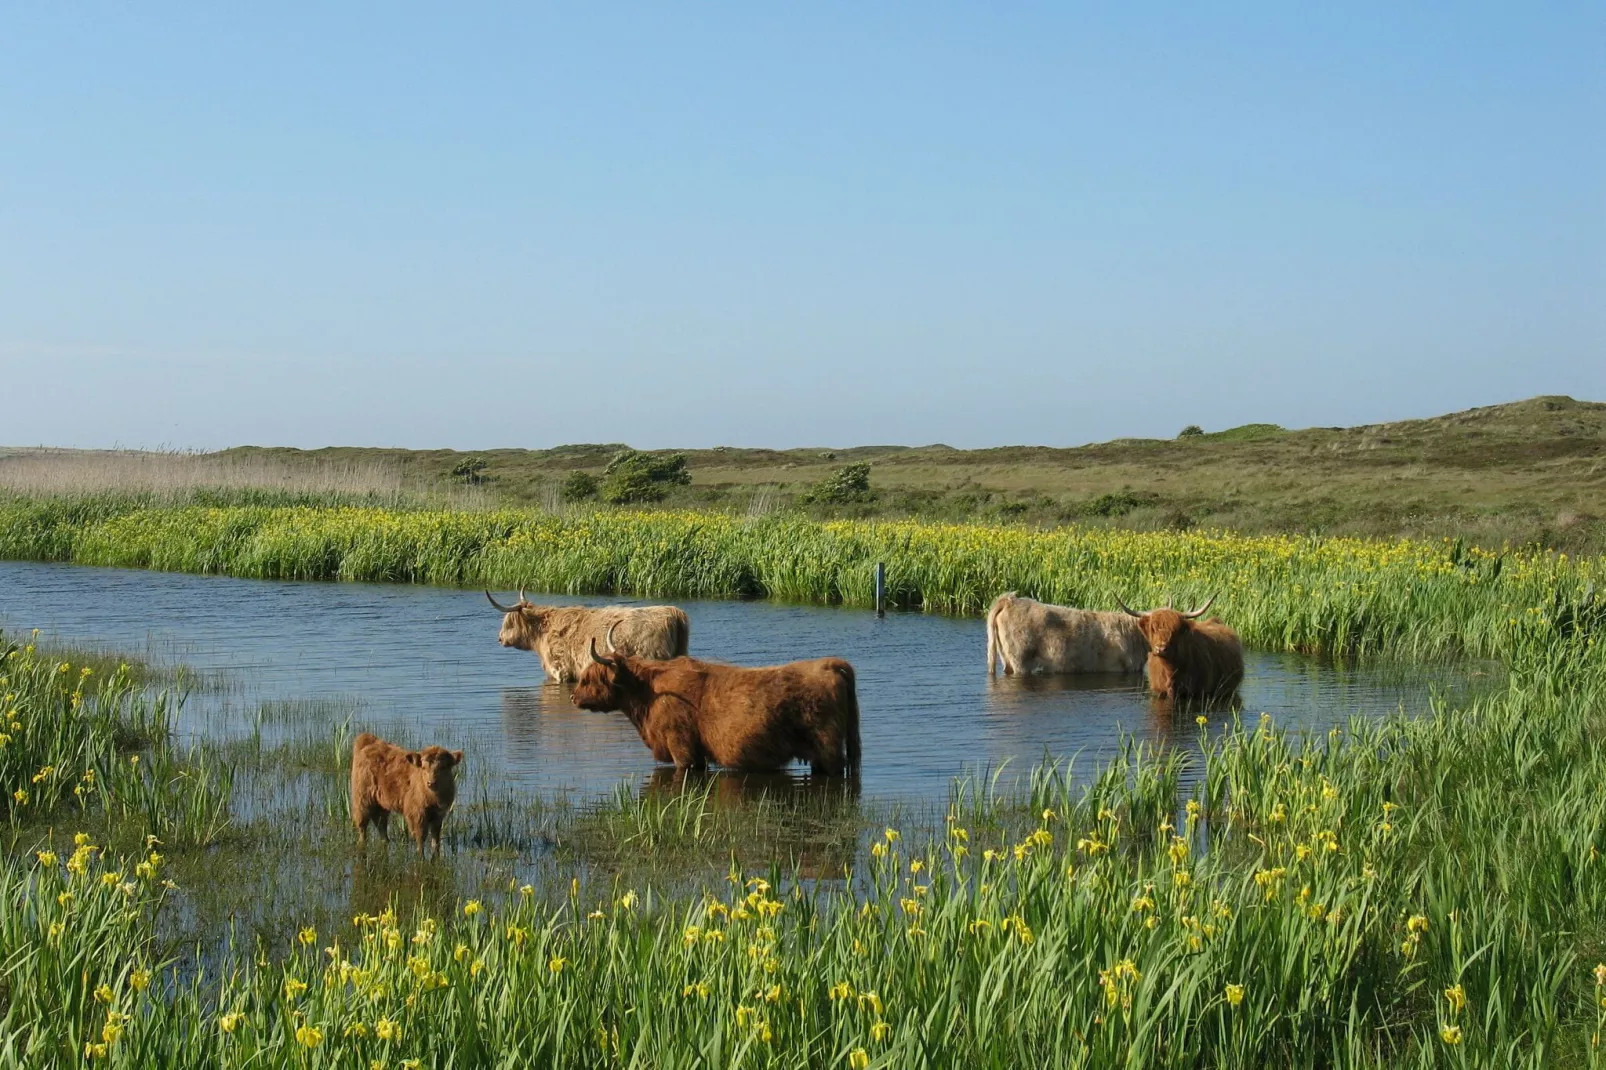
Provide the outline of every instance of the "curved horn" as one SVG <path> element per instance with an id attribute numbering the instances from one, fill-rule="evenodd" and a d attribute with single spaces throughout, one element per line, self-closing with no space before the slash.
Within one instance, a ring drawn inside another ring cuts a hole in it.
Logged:
<path id="1" fill-rule="evenodd" d="M 485 592 L 487 598 L 496 609 L 504 613 L 513 612 L 516 607 L 510 607 L 504 606 L 496 601 L 489 591 Z"/>
<path id="2" fill-rule="evenodd" d="M 605 658 L 598 653 L 594 635 L 590 640 L 590 655 L 593 661 L 604 666 L 610 666 L 614 663 L 609 659 Z"/>
<path id="3" fill-rule="evenodd" d="M 1129 608 L 1117 595 L 1116 600 L 1121 609 L 1130 616 L 1140 618 L 1144 615 Z"/>
<path id="4" fill-rule="evenodd" d="M 527 601 L 524 589 L 521 587 L 519 590 L 519 601 L 522 603 Z"/>
<path id="5" fill-rule="evenodd" d="M 614 654 L 616 651 L 613 639 L 614 631 L 620 622 L 616 620 L 609 628 L 606 634 L 605 640 L 609 654 Z"/>
<path id="6" fill-rule="evenodd" d="M 1217 594 L 1212 594 L 1203 605 L 1188 613 L 1182 614 L 1186 619 L 1196 619 L 1201 616 L 1209 609 Z"/>

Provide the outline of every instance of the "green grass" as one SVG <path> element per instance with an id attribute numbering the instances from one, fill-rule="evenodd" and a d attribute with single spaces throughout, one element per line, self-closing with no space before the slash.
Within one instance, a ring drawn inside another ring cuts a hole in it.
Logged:
<path id="1" fill-rule="evenodd" d="M 1023 445 L 978 450 L 893 446 L 775 450 L 740 447 L 684 451 L 693 482 L 669 489 L 666 508 L 710 510 L 741 515 L 799 511 L 816 519 L 917 519 L 1053 526 L 1072 522 L 1143 530 L 1211 527 L 1250 533 L 1306 533 L 1418 538 L 1463 537 L 1485 547 L 1534 545 L 1576 553 L 1606 553 L 1606 404 L 1542 397 L 1431 418 L 1349 428 L 1283 429 L 1265 422 L 1222 430 L 1200 413 L 1206 434 L 1183 439 L 1125 439 L 1067 449 Z M 598 477 L 621 444 L 483 451 L 485 483 L 468 487 L 450 474 L 470 454 L 344 447 L 310 451 L 245 447 L 192 458 L 48 451 L 0 456 L 0 486 L 22 495 L 68 497 L 101 492 L 154 504 L 420 506 L 428 503 L 497 508 L 558 508 L 562 483 L 579 470 Z M 835 505 L 803 502 L 810 490 L 849 463 L 870 464 L 870 495 Z M 1049 438 L 1074 438 L 1074 430 L 1047 429 Z"/>
<path id="2" fill-rule="evenodd" d="M 95 816 L 67 795 L 50 804 L 53 859 L 40 840 L 15 840 L 0 870 L 0 953 L 5 957 L 3 1059 L 12 1066 L 56 1066 L 84 1060 L 124 1066 L 343 1066 L 394 1065 L 708 1066 L 1591 1066 L 1606 912 L 1606 664 L 1588 640 L 1537 647 L 1516 666 L 1509 691 L 1419 719 L 1361 722 L 1318 739 L 1293 739 L 1267 723 L 1208 735 L 1202 784 L 1193 800 L 1179 796 L 1182 756 L 1136 748 L 1090 776 L 1044 766 L 1021 795 L 962 780 L 942 815 L 845 815 L 828 805 L 811 810 L 830 840 L 851 840 L 849 881 L 783 866 L 718 865 L 717 853 L 745 818 L 721 817 L 716 790 L 696 783 L 645 801 L 628 797 L 556 822 L 604 853 L 712 850 L 699 877 L 647 880 L 587 872 L 585 850 L 529 878 L 497 867 L 495 851 L 465 847 L 474 814 L 460 812 L 446 862 L 421 864 L 375 851 L 336 903 L 319 905 L 289 888 L 318 872 L 339 873 L 355 853 L 312 821 L 247 827 L 251 837 L 299 850 L 307 868 L 246 879 L 217 864 L 246 858 L 196 844 L 108 850 L 98 834 L 80 849 L 69 832 Z M 55 665 L 19 652 L 5 661 L 15 706 L 28 722 L 94 725 L 136 691 L 75 704 Z M 172 939 L 214 885 L 227 887 L 251 921 L 198 960 Z M 54 744 L 26 736 L 30 764 Z M 739 807 L 763 825 L 782 809 Z M 307 814 L 334 805 L 313 791 Z"/>

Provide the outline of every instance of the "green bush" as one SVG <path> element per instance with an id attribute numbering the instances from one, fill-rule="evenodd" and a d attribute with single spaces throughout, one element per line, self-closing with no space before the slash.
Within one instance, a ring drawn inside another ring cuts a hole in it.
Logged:
<path id="1" fill-rule="evenodd" d="M 686 467 L 685 455 L 680 453 L 660 456 L 633 450 L 626 450 L 615 456 L 605 469 L 600 491 L 602 499 L 611 504 L 625 504 L 662 501 L 672 486 L 691 484 L 691 476 Z"/>
<path id="2" fill-rule="evenodd" d="M 1200 436 L 1204 434 L 1203 428 L 1198 425 L 1188 425 L 1181 430 L 1177 437 L 1182 438 Z"/>
<path id="3" fill-rule="evenodd" d="M 805 501 L 822 504 L 841 504 L 867 500 L 871 495 L 869 476 L 871 466 L 867 463 L 858 463 L 841 467 L 805 494 Z"/>
<path id="4" fill-rule="evenodd" d="M 596 497 L 599 485 L 597 479 L 589 473 L 578 470 L 571 473 L 560 485 L 560 494 L 564 501 L 577 502 L 589 500 Z"/>

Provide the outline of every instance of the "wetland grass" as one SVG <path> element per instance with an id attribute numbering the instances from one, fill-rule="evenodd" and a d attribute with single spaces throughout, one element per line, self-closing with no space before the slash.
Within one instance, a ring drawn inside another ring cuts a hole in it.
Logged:
<path id="1" fill-rule="evenodd" d="M 358 858 L 348 838 L 335 745 L 299 752 L 310 732 L 193 779 L 241 799 L 293 764 L 307 785 L 210 838 L 190 832 L 158 845 L 137 838 L 147 810 L 122 804 L 123 781 L 86 801 L 56 777 L 8 812 L 13 836 L 0 873 L 5 1062 L 40 1067 L 85 1061 L 126 1066 L 606 1066 L 1589 1066 L 1597 1059 L 1606 951 L 1606 664 L 1592 634 L 1580 629 L 1516 649 L 1507 688 L 1465 705 L 1298 738 L 1267 722 L 1204 730 L 1204 773 L 1192 798 L 1181 797 L 1182 754 L 1136 746 L 1085 777 L 1045 764 L 1020 792 L 997 790 L 999 779 L 960 781 L 944 814 L 897 813 L 830 797 L 722 805 L 722 780 L 682 781 L 585 809 L 500 799 L 488 785 L 470 789 L 449 822 L 445 861 L 420 863 L 396 847 Z M 150 781 L 176 801 L 150 812 L 171 828 L 187 760 L 164 729 L 164 704 L 126 679 L 100 683 L 23 647 L 6 647 L 4 688 L 20 730 L 5 746 L 7 784 L 25 785 L 42 762 L 110 770 L 165 748 L 173 773 Z M 817 853 L 787 850 L 786 829 Z"/>

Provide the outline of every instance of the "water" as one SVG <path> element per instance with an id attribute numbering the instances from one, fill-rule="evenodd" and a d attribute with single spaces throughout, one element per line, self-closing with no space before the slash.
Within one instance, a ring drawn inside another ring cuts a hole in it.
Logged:
<path id="1" fill-rule="evenodd" d="M 643 789 L 666 778 L 623 715 L 576 710 L 563 686 L 546 683 L 537 657 L 496 644 L 500 617 L 479 592 L 415 586 L 262 581 L 64 565 L 0 562 L 0 626 L 12 632 L 37 628 L 53 641 L 143 653 L 223 682 L 194 692 L 180 714 L 180 729 L 190 735 L 228 736 L 249 732 L 263 703 L 287 702 L 332 728 L 348 716 L 355 730 L 466 749 L 465 775 L 475 766 L 499 784 L 525 791 L 595 798 L 624 781 Z M 1138 678 L 988 678 L 982 621 L 911 614 L 878 618 L 864 611 L 758 603 L 687 601 L 692 653 L 746 666 L 829 655 L 845 657 L 857 668 L 863 746 L 862 793 L 918 801 L 943 800 L 955 775 L 1002 765 L 1022 773 L 1046 754 L 1060 759 L 1080 752 L 1079 769 L 1115 751 L 1123 734 L 1198 751 L 1194 710 L 1179 715 L 1148 698 Z M 1353 716 L 1425 711 L 1433 690 L 1466 691 L 1466 669 L 1432 672 L 1345 668 L 1293 655 L 1250 653 L 1242 695 L 1245 718 L 1268 712 L 1283 726 L 1322 731 Z M 600 600 L 531 595 L 554 605 Z M 1214 711 L 1212 725 L 1226 724 L 1232 715 Z"/>

